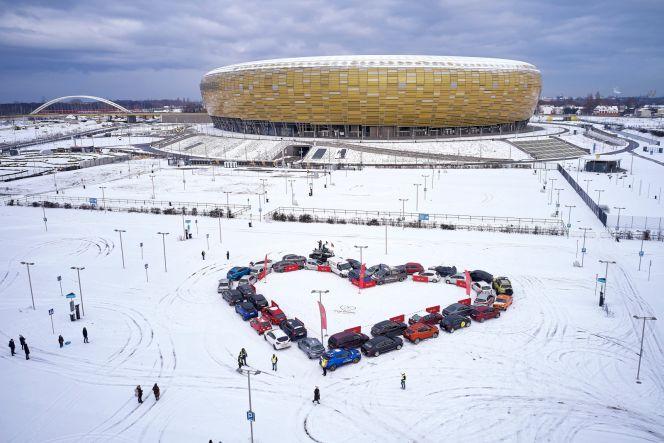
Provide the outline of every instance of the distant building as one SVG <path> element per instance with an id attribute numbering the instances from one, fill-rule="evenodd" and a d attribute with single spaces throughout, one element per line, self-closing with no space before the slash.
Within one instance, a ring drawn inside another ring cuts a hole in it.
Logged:
<path id="1" fill-rule="evenodd" d="M 593 115 L 600 116 L 619 116 L 620 112 L 617 106 L 610 106 L 600 105 L 595 107 L 593 111 Z"/>
<path id="2" fill-rule="evenodd" d="M 649 118 L 653 116 L 653 111 L 651 108 L 643 107 L 641 108 L 640 108 L 635 111 L 635 115 L 636 117 Z"/>

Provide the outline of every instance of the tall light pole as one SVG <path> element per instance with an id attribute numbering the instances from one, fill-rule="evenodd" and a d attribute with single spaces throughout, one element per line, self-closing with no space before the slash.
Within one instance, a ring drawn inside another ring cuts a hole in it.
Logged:
<path id="1" fill-rule="evenodd" d="M 560 204 L 559 202 L 560 192 L 561 190 L 562 192 L 563 188 L 556 188 L 557 193 L 556 208 L 559 208 Z"/>
<path id="2" fill-rule="evenodd" d="M 604 263 L 606 265 L 605 269 L 605 273 L 603 287 L 604 291 L 603 292 L 604 301 L 606 298 L 606 294 L 607 286 L 608 280 L 607 282 L 608 274 L 608 268 L 609 264 L 614 264 L 617 262 L 613 261 L 603 260 L 599 260 L 600 263 Z"/>
<path id="3" fill-rule="evenodd" d="M 253 428 L 254 414 L 252 407 L 251 392 L 251 384 L 250 379 L 251 375 L 258 375 L 262 372 L 260 370 L 256 370 L 243 368 L 238 368 L 237 371 L 242 374 L 247 374 L 248 387 L 249 409 L 247 412 L 247 417 L 250 424 L 250 430 L 251 442 L 254 442 L 253 432 Z M 251 419 L 249 416 L 251 413 Z"/>
<path id="4" fill-rule="evenodd" d="M 585 248 L 586 242 L 586 232 L 592 230 L 592 228 L 580 228 L 578 229 L 583 230 L 583 235 L 582 254 L 582 259 L 581 266 L 582 268 L 584 264 L 584 260 L 586 252 L 586 246 Z"/>
<path id="5" fill-rule="evenodd" d="M 641 242 L 639 254 L 639 264 L 638 269 L 640 272 L 641 268 L 642 258 L 644 254 L 643 247 L 646 231 L 640 231 L 640 230 L 636 232 L 641 232 Z"/>
<path id="6" fill-rule="evenodd" d="M 312 295 L 314 293 L 318 294 L 319 298 L 319 304 L 322 305 L 322 294 L 326 294 L 329 293 L 329 290 L 313 290 L 311 291 Z M 321 337 L 321 344 L 325 343 L 324 342 L 323 329 L 323 325 L 321 320 L 321 327 L 320 331 Z"/>
<path id="7" fill-rule="evenodd" d="M 605 191 L 602 189 L 597 189 L 595 190 L 598 194 L 597 204 L 598 208 L 600 204 L 601 193 Z"/>
<path id="8" fill-rule="evenodd" d="M 426 195 L 427 187 L 426 182 L 427 184 L 427 178 L 430 176 L 427 174 L 422 174 L 421 176 L 423 177 L 424 181 L 424 189 L 423 187 L 424 195 L 424 199 L 426 202 Z"/>
<path id="9" fill-rule="evenodd" d="M 618 214 L 616 226 L 616 231 L 619 231 L 619 226 L 621 210 L 627 209 L 624 207 L 615 207 L 613 208 L 618 210 Z"/>
<path id="10" fill-rule="evenodd" d="M 106 186 L 99 186 L 99 187 L 102 191 L 102 205 L 104 208 L 105 210 L 105 190 Z"/>
<path id="11" fill-rule="evenodd" d="M 119 233 L 121 250 L 122 262 L 123 269 L 125 269 L 125 263 L 123 247 L 122 234 L 122 233 L 126 232 L 126 230 L 118 229 L 114 229 L 115 232 Z"/>
<path id="12" fill-rule="evenodd" d="M 287 181 L 289 181 L 291 189 L 291 205 L 294 206 L 294 195 L 293 184 L 295 180 L 294 179 L 290 179 Z"/>
<path id="13" fill-rule="evenodd" d="M 33 310 L 36 310 L 35 306 L 34 299 L 33 289 L 31 281 L 30 266 L 34 266 L 34 262 L 31 262 L 21 261 L 21 265 L 22 264 L 26 266 L 29 282 L 29 286 L 31 295 Z"/>
<path id="14" fill-rule="evenodd" d="M 267 193 L 266 192 L 265 188 L 265 184 L 267 180 L 268 179 L 262 178 L 258 180 L 260 180 L 261 181 L 262 187 L 263 198 L 265 199 Z"/>
<path id="15" fill-rule="evenodd" d="M 79 288 L 79 292 L 81 299 L 81 309 L 83 317 L 85 315 L 84 310 L 84 302 L 81 283 L 80 275 L 80 271 L 85 269 L 85 267 L 77 267 L 73 266 L 69 268 L 77 271 L 78 282 Z"/>
<path id="16" fill-rule="evenodd" d="M 550 194 L 549 203 L 547 204 L 551 205 L 552 203 L 552 196 L 554 188 L 553 183 L 551 183 L 550 190 Z M 555 178 L 553 178 L 548 180 L 551 182 L 554 182 L 558 180 Z"/>
<path id="17" fill-rule="evenodd" d="M 585 179 L 582 181 L 586 182 L 586 194 L 589 194 L 589 183 L 593 181 L 592 179 Z"/>
<path id="18" fill-rule="evenodd" d="M 162 236 L 163 250 L 163 251 L 164 271 L 167 272 L 166 250 L 165 243 L 165 236 L 169 234 L 168 232 L 158 232 L 157 234 Z"/>
<path id="19" fill-rule="evenodd" d="M 360 250 L 360 262 L 362 266 L 364 264 L 363 259 L 363 249 L 369 248 L 367 247 L 369 246 L 359 245 L 354 245 L 354 247 Z"/>
<path id="20" fill-rule="evenodd" d="M 568 214 L 567 233 L 568 239 L 569 237 L 569 233 L 571 226 L 571 209 L 577 207 L 574 205 L 565 205 L 566 209 L 567 207 L 569 211 Z M 578 246 L 578 243 L 577 244 Z"/>
<path id="21" fill-rule="evenodd" d="M 637 372 L 636 383 L 641 384 L 640 378 L 640 371 L 641 363 L 643 352 L 643 345 L 645 329 L 645 324 L 647 320 L 655 321 L 658 319 L 653 316 L 641 316 L 633 315 L 633 319 L 634 318 L 638 320 L 643 320 L 642 332 L 640 348 L 638 365 Z"/>
<path id="22" fill-rule="evenodd" d="M 229 191 L 223 191 L 224 194 L 226 194 L 226 202 L 227 210 L 229 207 L 229 195 L 233 192 Z"/>
<path id="23" fill-rule="evenodd" d="M 403 198 L 399 198 L 399 202 L 400 200 L 402 203 L 402 229 L 405 229 L 405 202 L 406 202 L 410 199 Z"/>
<path id="24" fill-rule="evenodd" d="M 421 186 L 421 184 L 417 183 L 412 185 L 416 187 L 416 211 L 417 213 L 419 209 L 418 205 L 419 199 L 419 186 Z"/>
<path id="25" fill-rule="evenodd" d="M 150 177 L 152 184 L 152 192 L 151 199 L 155 200 L 155 192 L 154 181 L 155 175 L 150 174 L 152 175 L 148 176 Z"/>

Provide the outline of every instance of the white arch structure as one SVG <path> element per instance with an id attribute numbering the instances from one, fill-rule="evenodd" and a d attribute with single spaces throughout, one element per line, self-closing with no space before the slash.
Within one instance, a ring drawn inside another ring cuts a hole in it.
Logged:
<path id="1" fill-rule="evenodd" d="M 66 96 L 53 99 L 43 104 L 31 112 L 30 115 L 34 115 L 53 104 L 71 99 L 87 99 L 96 101 L 104 103 L 109 105 L 115 108 L 121 112 L 129 114 L 131 112 L 122 106 L 107 99 L 99 97 L 83 95 L 75 95 L 73 96 Z"/>

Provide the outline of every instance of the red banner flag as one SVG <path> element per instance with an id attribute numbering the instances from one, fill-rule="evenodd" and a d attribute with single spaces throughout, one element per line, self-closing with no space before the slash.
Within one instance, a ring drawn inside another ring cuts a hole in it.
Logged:
<path id="1" fill-rule="evenodd" d="M 441 305 L 437 305 L 435 306 L 428 307 L 424 310 L 429 313 L 436 313 L 440 312 L 441 307 L 439 306 Z"/>
<path id="2" fill-rule="evenodd" d="M 318 303 L 319 307 L 321 322 L 321 328 L 327 330 L 327 326 L 326 311 L 324 305 L 319 301 Z"/>
<path id="3" fill-rule="evenodd" d="M 362 282 L 364 281 L 365 271 L 366 273 L 366 268 L 364 264 L 362 262 L 361 266 L 359 278 L 360 282 Z"/>
<path id="4" fill-rule="evenodd" d="M 349 332 L 361 333 L 361 326 L 357 326 L 355 327 L 349 328 L 344 331 Z"/>
<path id="5" fill-rule="evenodd" d="M 261 271 L 258 278 L 259 280 L 265 278 L 265 277 L 267 274 L 267 270 L 268 262 L 267 255 L 266 253 L 265 257 L 262 270 Z"/>
<path id="6" fill-rule="evenodd" d="M 403 314 L 396 316 L 389 319 L 390 320 L 396 322 L 404 322 L 405 318 L 405 315 Z"/>
<path id="7" fill-rule="evenodd" d="M 271 307 L 276 307 L 278 308 L 279 306 L 273 299 L 271 302 Z"/>
<path id="8" fill-rule="evenodd" d="M 472 280 L 471 281 L 470 272 L 466 270 L 465 269 L 465 273 L 466 291 L 466 295 L 469 296 L 470 296 Z"/>

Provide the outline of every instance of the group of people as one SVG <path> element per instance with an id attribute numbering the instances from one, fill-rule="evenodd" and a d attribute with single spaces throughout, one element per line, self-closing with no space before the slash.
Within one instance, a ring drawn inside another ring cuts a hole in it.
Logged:
<path id="1" fill-rule="evenodd" d="M 27 360 L 31 359 L 29 358 L 30 352 L 29 347 L 26 340 L 24 336 L 20 335 L 19 336 L 19 340 L 21 347 L 25 354 L 25 359 Z M 17 353 L 15 352 L 16 346 L 14 340 L 11 338 L 8 345 L 10 349 L 11 355 L 12 356 L 13 356 Z"/>
<path id="2" fill-rule="evenodd" d="M 137 397 L 138 401 L 139 404 L 143 403 L 143 391 L 140 385 L 136 385 L 138 386 L 135 389 L 135 396 Z M 152 388 L 153 393 L 156 401 L 158 401 L 160 397 L 160 389 L 157 383 L 155 383 Z"/>
<path id="3" fill-rule="evenodd" d="M 83 339 L 83 343 L 89 343 L 88 336 L 88 332 L 86 327 L 83 327 L 82 331 Z M 58 340 L 58 342 L 61 349 L 64 346 L 65 342 L 65 341 L 62 335 L 59 335 Z"/>

